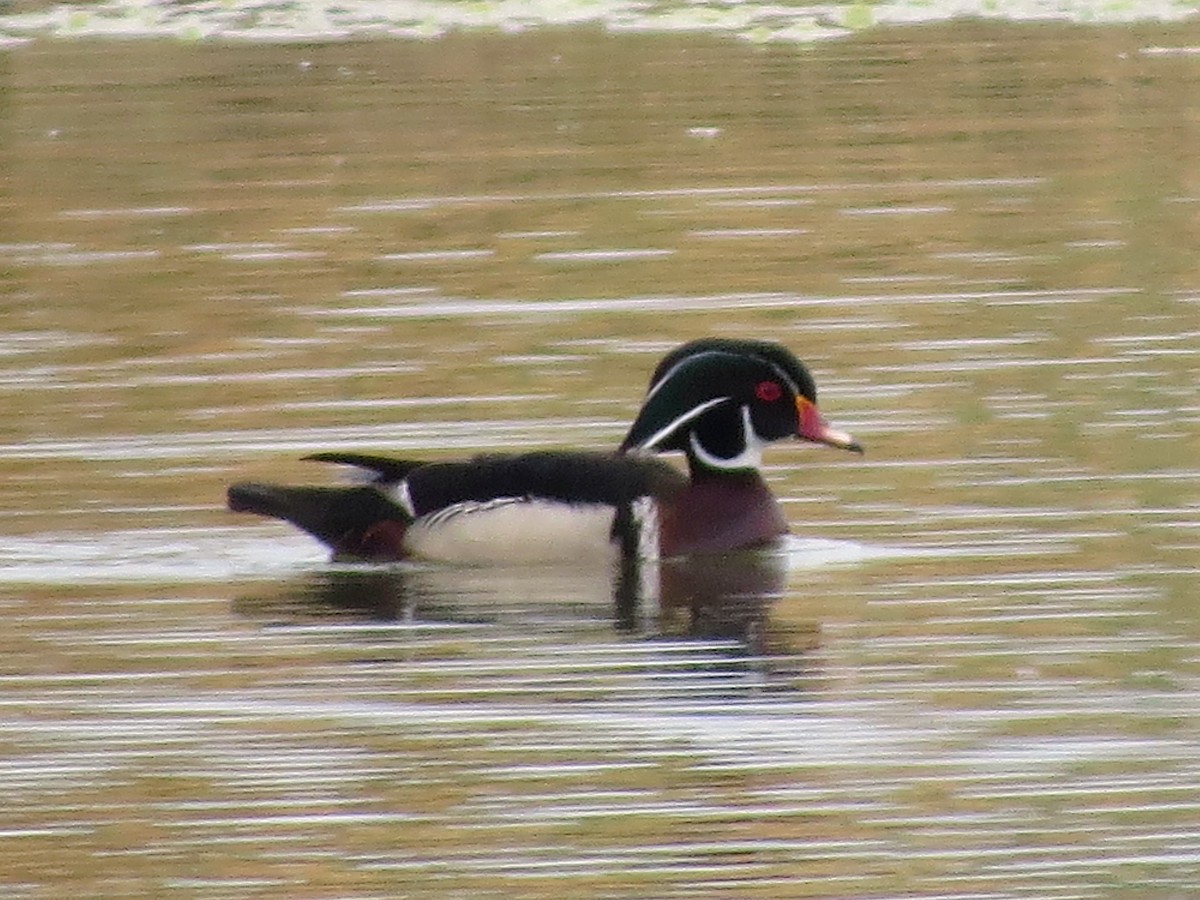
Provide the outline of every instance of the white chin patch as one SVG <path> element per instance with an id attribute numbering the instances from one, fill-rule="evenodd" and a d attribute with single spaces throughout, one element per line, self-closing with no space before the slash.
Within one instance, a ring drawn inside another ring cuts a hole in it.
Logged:
<path id="1" fill-rule="evenodd" d="M 741 410 L 743 437 L 743 450 L 734 457 L 722 457 L 711 454 L 701 444 L 693 431 L 689 438 L 692 451 L 696 458 L 706 465 L 714 469 L 733 470 L 760 469 L 762 464 L 762 452 L 767 443 L 762 441 L 752 427 L 749 408 L 742 405 Z"/>

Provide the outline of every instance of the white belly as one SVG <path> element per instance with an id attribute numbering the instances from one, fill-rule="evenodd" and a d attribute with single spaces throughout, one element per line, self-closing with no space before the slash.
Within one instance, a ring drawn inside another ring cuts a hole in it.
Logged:
<path id="1" fill-rule="evenodd" d="M 612 565 L 618 559 L 619 551 L 611 536 L 615 512 L 612 507 L 601 504 L 566 504 L 540 500 L 513 499 L 461 505 L 415 520 L 405 535 L 405 547 L 414 556 L 430 560 L 473 565 L 520 565 L 566 563 L 589 566 Z"/>

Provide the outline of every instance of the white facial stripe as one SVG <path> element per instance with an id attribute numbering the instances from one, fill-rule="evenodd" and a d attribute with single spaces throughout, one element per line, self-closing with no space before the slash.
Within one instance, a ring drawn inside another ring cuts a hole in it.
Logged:
<path id="1" fill-rule="evenodd" d="M 761 361 L 765 363 L 776 372 L 781 382 L 788 387 L 793 395 L 799 396 L 800 392 L 798 387 L 785 371 L 767 360 L 763 359 Z"/>
<path id="2" fill-rule="evenodd" d="M 688 356 L 683 359 L 670 368 L 656 384 L 651 389 L 647 394 L 643 405 L 647 402 L 666 384 L 674 377 L 681 367 L 685 366 L 702 357 L 714 355 L 718 351 L 705 351 L 705 352 Z"/>
<path id="3" fill-rule="evenodd" d="M 686 413 L 678 417 L 654 434 L 648 439 L 637 444 L 641 449 L 653 450 L 659 442 L 663 440 L 682 425 L 694 419 L 709 409 L 717 405 L 728 401 L 728 397 L 719 397 L 708 400 L 694 407 Z"/>
<path id="4" fill-rule="evenodd" d="M 749 407 L 744 405 L 741 407 L 743 430 L 743 450 L 735 456 L 730 458 L 717 457 L 708 452 L 699 442 L 694 431 L 689 437 L 691 448 L 696 458 L 711 468 L 729 470 L 760 469 L 762 464 L 762 451 L 765 445 L 754 430 L 752 426 Z"/>
<path id="5" fill-rule="evenodd" d="M 669 369 L 647 394 L 645 399 L 646 403 L 666 384 L 675 376 L 681 367 L 685 366 L 702 357 L 716 355 L 732 355 L 734 351 L 718 350 L 712 350 L 686 357 Z M 777 376 L 779 380 L 791 390 L 792 394 L 799 396 L 800 392 L 798 387 L 792 378 L 781 368 L 766 358 L 754 356 L 754 359 L 770 368 Z"/>

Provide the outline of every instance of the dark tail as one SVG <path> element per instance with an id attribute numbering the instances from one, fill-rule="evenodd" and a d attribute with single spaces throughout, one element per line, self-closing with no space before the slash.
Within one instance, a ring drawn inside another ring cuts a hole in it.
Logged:
<path id="1" fill-rule="evenodd" d="M 235 512 L 247 512 L 287 521 L 331 548 L 336 556 L 381 557 L 399 558 L 401 552 L 399 544 L 409 520 L 403 511 L 371 486 L 340 487 L 291 486 L 246 482 L 229 486 L 227 493 L 228 508 Z"/>

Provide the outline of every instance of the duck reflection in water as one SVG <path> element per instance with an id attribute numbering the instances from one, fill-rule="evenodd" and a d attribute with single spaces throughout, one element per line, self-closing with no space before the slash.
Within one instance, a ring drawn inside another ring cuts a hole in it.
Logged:
<path id="1" fill-rule="evenodd" d="M 773 615 L 776 601 L 784 595 L 788 573 L 787 556 L 776 548 L 727 554 L 690 557 L 593 570 L 552 567 L 457 567 L 402 564 L 389 566 L 351 565 L 323 569 L 279 586 L 266 594 L 247 595 L 236 602 L 236 611 L 249 618 L 277 623 L 360 621 L 409 623 L 490 625 L 548 636 L 558 633 L 574 642 L 615 633 L 651 640 L 701 639 L 731 642 L 730 652 L 768 660 L 807 654 L 817 645 L 816 623 L 788 621 Z"/>
<path id="2" fill-rule="evenodd" d="M 648 615 L 656 634 L 732 639 L 760 654 L 768 645 L 771 604 L 784 588 L 786 561 L 779 551 L 789 525 L 760 471 L 766 445 L 789 438 L 862 453 L 852 436 L 827 425 L 816 407 L 816 383 L 804 364 L 779 343 L 706 337 L 677 347 L 658 362 L 637 415 L 620 445 L 611 453 L 575 450 L 486 455 L 472 459 L 430 462 L 335 451 L 315 454 L 310 459 L 352 467 L 368 476 L 367 484 L 334 487 L 241 482 L 228 488 L 229 509 L 284 520 L 328 546 L 334 558 L 390 564 L 386 570 L 350 573 L 334 570 L 314 577 L 300 593 L 332 609 L 358 609 L 378 618 L 493 622 L 511 610 L 525 626 L 586 607 L 602 609 L 620 631 L 646 631 Z M 657 457 L 669 453 L 683 453 L 687 474 Z"/>

